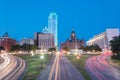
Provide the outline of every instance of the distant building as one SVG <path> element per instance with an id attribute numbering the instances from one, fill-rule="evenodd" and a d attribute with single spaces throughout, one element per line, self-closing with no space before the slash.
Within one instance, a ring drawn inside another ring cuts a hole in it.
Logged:
<path id="1" fill-rule="evenodd" d="M 4 36 L 0 38 L 0 46 L 3 46 L 7 52 L 8 51 L 9 51 L 11 47 L 12 46 L 16 44 L 17 43 L 15 39 L 10 38 L 8 35 L 8 33 L 6 33 L 3 35 Z"/>
<path id="2" fill-rule="evenodd" d="M 107 30 L 95 36 L 87 41 L 87 44 L 88 46 L 96 44 L 100 46 L 100 47 L 103 51 L 106 50 L 110 50 L 111 46 L 110 48 L 110 41 L 114 38 L 112 37 L 119 36 L 119 29 L 115 28 L 116 29 L 105 29 Z"/>
<path id="3" fill-rule="evenodd" d="M 38 47 L 39 40 L 38 40 L 40 32 L 35 32 L 34 35 L 34 40 L 35 40 L 34 44 Z"/>
<path id="4" fill-rule="evenodd" d="M 34 45 L 34 39 L 30 38 L 25 38 L 21 39 L 19 44 L 21 45 L 26 44 Z"/>
<path id="5" fill-rule="evenodd" d="M 47 49 L 55 47 L 54 46 L 54 38 L 53 34 L 45 33 L 37 32 L 39 33 L 35 33 L 34 35 L 35 39 L 35 43 L 39 50 L 40 49 Z"/>
<path id="6" fill-rule="evenodd" d="M 75 32 L 72 30 L 70 37 L 70 39 L 67 39 L 67 41 L 63 43 L 61 43 L 61 49 L 63 49 L 65 47 L 69 47 L 71 49 L 76 49 L 84 47 L 84 40 L 83 39 L 81 40 L 77 39 L 76 36 Z"/>
<path id="7" fill-rule="evenodd" d="M 53 34 L 54 38 L 54 43 L 56 47 L 58 44 L 58 33 L 57 35 L 58 29 L 58 18 L 56 13 L 50 13 L 48 20 L 48 32 L 52 34 Z"/>

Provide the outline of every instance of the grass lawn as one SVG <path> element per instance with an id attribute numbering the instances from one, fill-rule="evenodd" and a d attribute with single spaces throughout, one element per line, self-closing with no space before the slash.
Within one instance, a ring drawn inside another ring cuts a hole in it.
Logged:
<path id="1" fill-rule="evenodd" d="M 43 69 L 44 67 L 45 69 L 45 66 L 49 63 L 52 56 L 53 55 L 46 54 L 44 55 L 44 59 L 42 61 L 42 69 L 41 66 L 40 54 L 35 54 L 37 55 L 32 56 L 29 54 L 16 54 L 18 55 L 14 55 L 20 57 L 26 61 L 27 65 L 27 71 L 23 79 L 24 80 L 35 80 L 40 73 Z"/>
<path id="2" fill-rule="evenodd" d="M 120 60 L 115 60 L 111 58 L 112 59 L 108 60 L 108 63 L 113 66 L 119 70 L 120 70 Z"/>
<path id="3" fill-rule="evenodd" d="M 120 66 L 120 61 L 118 60 L 113 60 L 112 58 L 112 61 Z"/>
<path id="4" fill-rule="evenodd" d="M 75 55 L 70 54 L 65 56 L 71 61 L 69 62 L 73 62 L 72 63 L 80 72 L 84 77 L 86 80 L 92 80 L 88 74 L 85 69 L 85 61 L 90 57 L 95 56 L 95 54 L 87 54 L 81 55 L 80 59 L 78 60 L 77 60 Z"/>

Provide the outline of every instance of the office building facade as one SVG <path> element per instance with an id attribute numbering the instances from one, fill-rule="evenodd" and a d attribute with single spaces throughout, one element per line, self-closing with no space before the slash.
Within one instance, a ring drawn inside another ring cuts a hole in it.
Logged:
<path id="1" fill-rule="evenodd" d="M 24 38 L 20 40 L 19 44 L 22 46 L 23 44 L 27 44 L 34 45 L 34 39 L 30 38 Z"/>
<path id="2" fill-rule="evenodd" d="M 117 28 L 113 29 L 107 29 L 103 32 L 99 34 L 88 40 L 86 44 L 88 45 L 88 46 L 97 44 L 99 47 L 100 45 L 100 47 L 103 51 L 108 50 L 110 50 L 111 46 L 110 48 L 110 41 L 114 38 L 112 37 L 119 36 L 119 29 Z"/>
<path id="3" fill-rule="evenodd" d="M 34 34 L 35 36 L 35 44 L 37 45 L 38 49 L 47 49 L 55 47 L 54 46 L 54 38 L 53 34 L 45 33 L 44 33 L 39 32 Z"/>

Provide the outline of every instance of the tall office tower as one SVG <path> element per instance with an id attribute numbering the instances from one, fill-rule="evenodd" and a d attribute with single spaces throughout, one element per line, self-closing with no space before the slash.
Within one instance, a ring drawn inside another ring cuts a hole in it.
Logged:
<path id="1" fill-rule="evenodd" d="M 58 37 L 57 33 L 58 29 L 57 31 L 58 27 L 58 18 L 56 13 L 52 12 L 53 13 L 50 13 L 48 20 L 48 32 L 53 34 L 54 36 L 54 43 L 57 48 L 58 42 Z"/>

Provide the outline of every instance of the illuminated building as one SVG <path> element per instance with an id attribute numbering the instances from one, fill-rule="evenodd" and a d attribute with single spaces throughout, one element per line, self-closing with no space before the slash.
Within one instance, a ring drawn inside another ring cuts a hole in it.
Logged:
<path id="1" fill-rule="evenodd" d="M 83 39 L 81 40 L 77 39 L 76 36 L 75 32 L 72 30 L 70 37 L 70 39 L 67 39 L 67 41 L 63 43 L 61 43 L 61 49 L 63 49 L 65 47 L 69 47 L 71 49 L 76 49 L 84 47 L 84 40 Z"/>
<path id="2" fill-rule="evenodd" d="M 27 44 L 34 45 L 34 39 L 30 38 L 24 38 L 20 40 L 20 45 Z"/>
<path id="3" fill-rule="evenodd" d="M 48 20 L 48 32 L 54 35 L 54 43 L 56 47 L 58 44 L 58 37 L 57 33 L 58 25 L 58 18 L 56 13 L 50 13 Z"/>
<path id="4" fill-rule="evenodd" d="M 99 47 L 100 45 L 100 47 L 103 51 L 108 50 L 110 50 L 110 42 L 113 38 L 114 37 L 119 35 L 119 29 L 115 29 L 117 28 L 113 29 L 106 29 L 106 31 L 99 34 L 88 40 L 87 43 L 88 46 L 97 44 Z"/>
<path id="5" fill-rule="evenodd" d="M 0 46 L 3 46 L 7 52 L 8 51 L 9 51 L 11 47 L 12 46 L 16 44 L 17 43 L 15 39 L 10 38 L 8 35 L 8 33 L 6 33 L 3 35 L 4 36 L 0 38 Z"/>
<path id="6" fill-rule="evenodd" d="M 55 47 L 54 46 L 54 38 L 53 34 L 47 33 L 43 33 L 39 32 L 34 34 L 35 40 L 35 42 L 38 47 L 38 49 L 47 49 Z"/>

